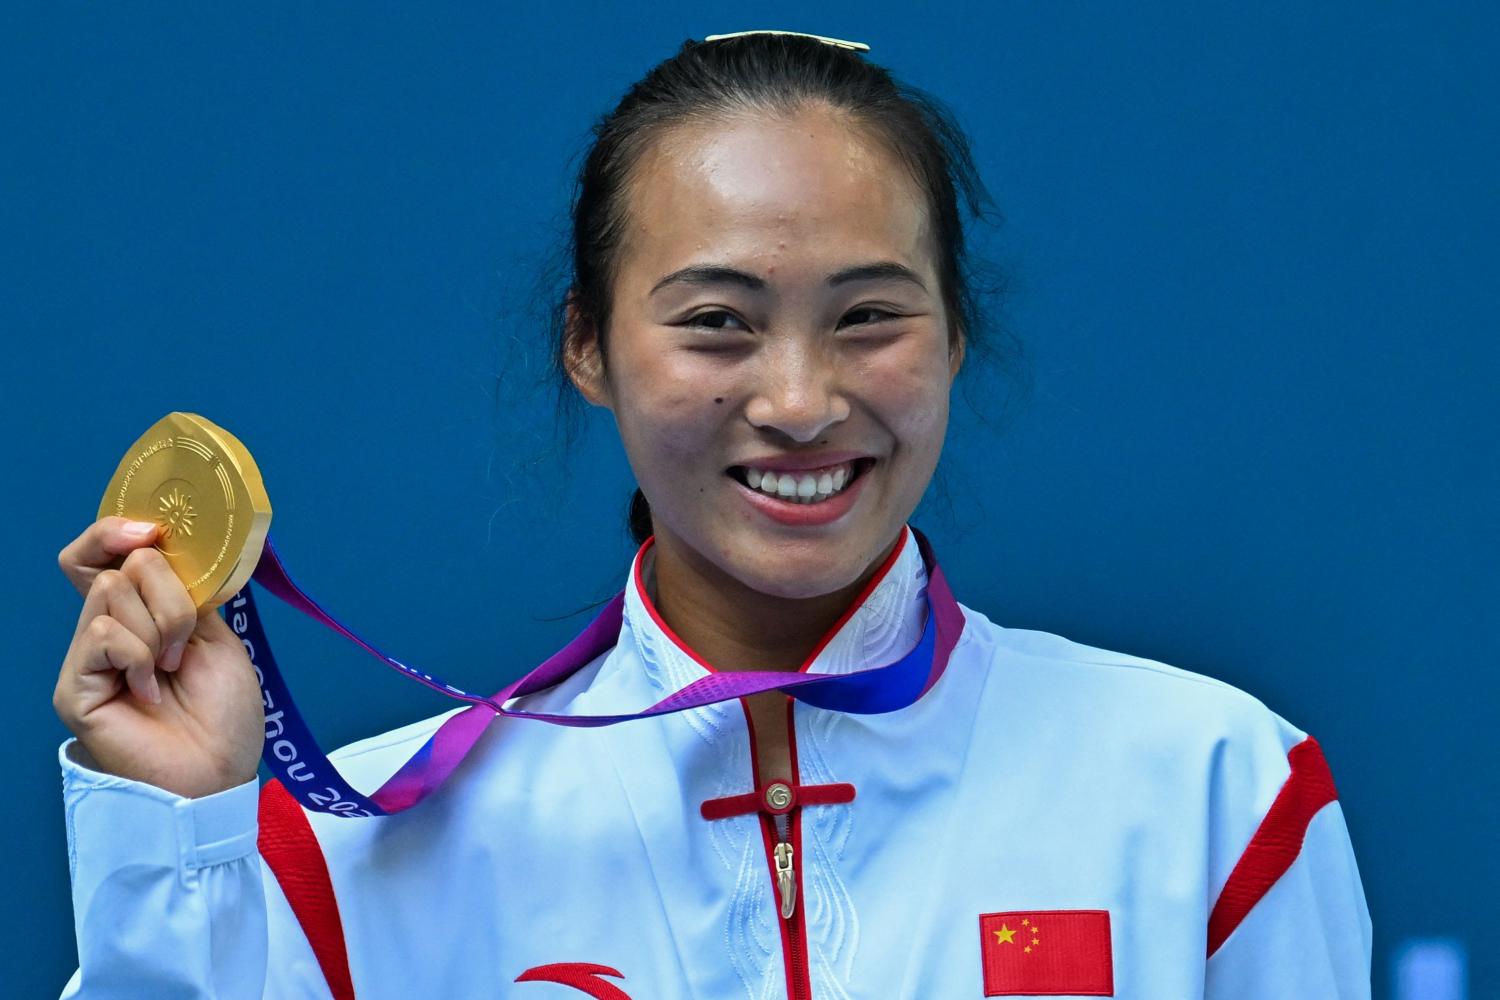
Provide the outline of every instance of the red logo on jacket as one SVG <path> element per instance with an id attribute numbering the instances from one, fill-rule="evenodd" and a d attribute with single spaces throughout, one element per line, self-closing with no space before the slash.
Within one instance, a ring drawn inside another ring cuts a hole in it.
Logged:
<path id="1" fill-rule="evenodd" d="M 599 1000 L 632 1000 L 620 987 L 598 978 L 603 975 L 623 979 L 623 975 L 615 969 L 602 965 L 575 962 L 571 963 L 556 963 L 538 966 L 524 971 L 515 982 L 549 982 L 571 987 Z"/>

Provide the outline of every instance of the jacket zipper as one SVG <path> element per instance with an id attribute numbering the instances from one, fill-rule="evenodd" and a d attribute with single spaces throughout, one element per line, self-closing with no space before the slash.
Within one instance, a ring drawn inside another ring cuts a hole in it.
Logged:
<path id="1" fill-rule="evenodd" d="M 801 807 L 794 804 L 789 811 L 768 816 L 763 812 L 758 816 L 766 849 L 769 873 L 781 923 L 785 969 L 789 1000 L 811 1000 L 812 992 L 807 974 L 805 912 L 798 912 L 801 879 L 797 864 L 795 847 L 799 839 Z M 793 700 L 788 696 L 786 721 L 791 769 L 790 781 L 796 783 L 799 772 L 797 757 Z M 760 788 L 762 779 L 754 739 L 754 729 L 748 706 L 741 700 L 750 731 L 753 787 Z"/>
<path id="2" fill-rule="evenodd" d="M 804 915 L 798 913 L 800 874 L 797 870 L 794 845 L 796 838 L 794 825 L 801 817 L 781 813 L 775 816 L 771 828 L 775 833 L 767 837 L 779 915 L 782 920 L 789 1000 L 811 1000 L 811 988 L 807 976 L 805 925 Z M 800 814 L 800 807 L 794 807 L 793 814 Z"/>
<path id="3" fill-rule="evenodd" d="M 785 924 L 789 973 L 789 1000 L 810 1000 L 812 992 L 808 976 L 805 905 L 797 912 L 802 879 L 795 854 L 795 846 L 800 840 L 801 805 L 793 805 L 790 812 L 776 815 L 774 824 L 778 838 L 771 859 L 776 871 L 780 914 Z M 794 701 L 788 696 L 786 707 L 786 726 L 792 781 L 801 782 L 797 750 Z"/>
<path id="4" fill-rule="evenodd" d="M 788 836 L 786 814 L 775 816 L 779 839 L 773 850 L 773 860 L 780 907 L 780 916 L 784 919 L 791 919 L 795 913 L 797 883 L 794 862 L 794 848 Z"/>

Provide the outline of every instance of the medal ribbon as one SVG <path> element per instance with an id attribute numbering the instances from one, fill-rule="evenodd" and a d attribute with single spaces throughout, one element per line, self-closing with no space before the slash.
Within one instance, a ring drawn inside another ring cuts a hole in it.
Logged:
<path id="1" fill-rule="evenodd" d="M 693 681 L 639 713 L 576 715 L 508 709 L 504 702 L 558 685 L 617 644 L 623 619 L 625 591 L 616 594 L 581 633 L 536 668 L 489 697 L 473 694 L 380 651 L 335 619 L 293 583 L 268 536 L 252 580 L 294 608 L 349 639 L 388 666 L 446 696 L 470 703 L 470 707 L 445 720 L 429 739 L 389 780 L 368 797 L 351 787 L 324 754 L 300 714 L 274 658 L 248 583 L 225 607 L 226 619 L 245 645 L 261 687 L 266 714 L 266 739 L 262 757 L 270 770 L 307 809 L 344 816 L 384 816 L 410 808 L 438 788 L 472 749 L 495 716 L 530 719 L 562 726 L 593 727 L 678 712 L 777 689 L 814 707 L 858 714 L 888 713 L 912 704 L 934 685 L 946 668 L 965 621 L 925 536 L 912 528 L 927 571 L 926 620 L 921 638 L 910 652 L 889 664 L 841 674 L 740 671 L 711 673 Z"/>

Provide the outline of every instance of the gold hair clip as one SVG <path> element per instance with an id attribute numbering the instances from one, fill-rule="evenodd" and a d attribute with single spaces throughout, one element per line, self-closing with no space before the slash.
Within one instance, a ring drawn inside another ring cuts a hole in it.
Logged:
<path id="1" fill-rule="evenodd" d="M 870 51 L 870 45 L 861 42 L 851 41 L 818 35 L 792 31 L 768 30 L 753 30 L 725 34 L 709 35 L 704 38 L 703 42 L 708 42 L 737 37 L 760 34 L 787 35 L 810 38 L 838 47 L 859 51 Z"/>

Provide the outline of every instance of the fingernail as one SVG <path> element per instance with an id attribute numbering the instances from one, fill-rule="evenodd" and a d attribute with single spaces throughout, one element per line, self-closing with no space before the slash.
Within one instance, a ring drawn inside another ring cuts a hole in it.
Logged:
<path id="1" fill-rule="evenodd" d="M 159 685 L 155 677 L 148 678 L 147 687 L 147 697 L 149 702 L 153 704 L 161 704 L 161 695 Z"/>
<path id="2" fill-rule="evenodd" d="M 150 534 L 155 530 L 156 526 L 153 522 L 131 522 L 123 528 L 124 533 L 133 537 L 144 537 Z"/>
<path id="3" fill-rule="evenodd" d="M 176 643 L 169 648 L 166 655 L 163 659 L 163 669 L 169 672 L 176 671 L 180 665 L 183 656 L 185 651 L 185 644 L 180 643 Z"/>

